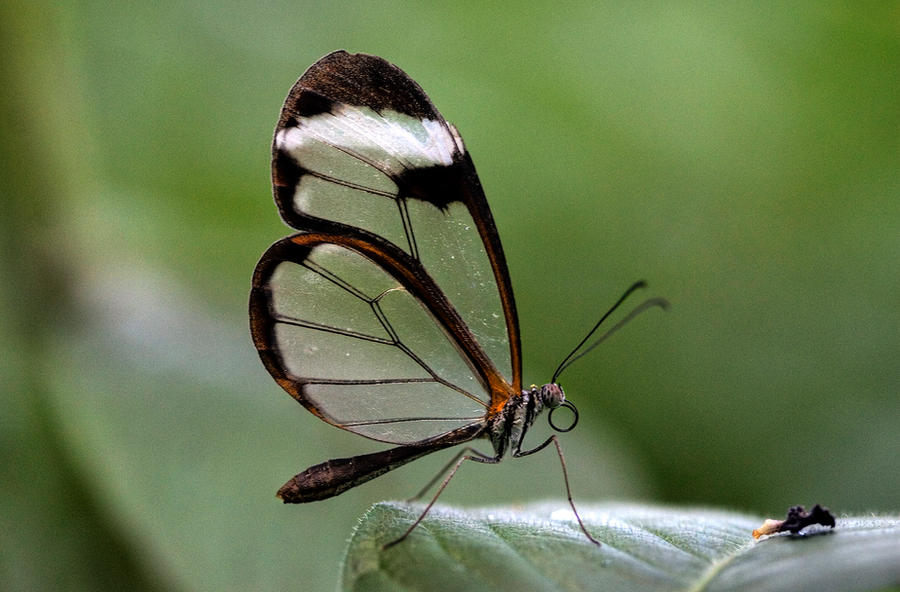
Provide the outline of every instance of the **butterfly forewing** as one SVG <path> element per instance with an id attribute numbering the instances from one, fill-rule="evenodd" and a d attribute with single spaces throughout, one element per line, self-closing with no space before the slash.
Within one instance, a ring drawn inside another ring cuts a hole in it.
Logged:
<path id="1" fill-rule="evenodd" d="M 362 229 L 385 239 L 419 261 L 460 314 L 484 353 L 484 363 L 492 366 L 517 389 L 520 374 L 519 345 L 513 297 L 503 254 L 486 201 L 463 143 L 454 127 L 446 122 L 418 85 L 399 69 L 378 57 L 334 52 L 313 65 L 295 85 L 284 106 L 274 140 L 273 167 L 276 200 L 285 222 L 300 230 L 329 230 L 342 233 L 341 225 Z"/>

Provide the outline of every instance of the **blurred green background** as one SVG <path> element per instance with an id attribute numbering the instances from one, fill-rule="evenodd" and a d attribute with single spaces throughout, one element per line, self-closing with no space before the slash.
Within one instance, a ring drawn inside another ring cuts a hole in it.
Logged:
<path id="1" fill-rule="evenodd" d="M 441 453 L 326 502 L 284 507 L 273 496 L 283 482 L 310 464 L 381 447 L 318 421 L 281 391 L 261 366 L 248 335 L 246 305 L 253 264 L 269 244 L 287 233 L 272 202 L 269 175 L 271 134 L 284 97 L 295 79 L 321 55 L 339 48 L 382 55 L 407 70 L 462 132 L 479 170 L 504 242 L 520 311 L 527 383 L 546 381 L 561 358 L 631 282 L 640 278 L 673 303 L 670 313 L 648 312 L 563 375 L 564 387 L 581 410 L 582 424 L 563 439 L 577 501 L 628 499 L 721 506 L 776 517 L 792 504 L 821 502 L 838 512 L 897 511 L 900 465 L 900 3 L 809 3 L 443 3 L 53 3 L 4 2 L 1 6 L 3 134 L 0 282 L 2 481 L 0 485 L 0 589 L 331 589 L 350 529 L 372 501 L 412 495 L 452 453 Z M 507 504 L 564 496 L 557 459 L 551 452 L 497 466 L 465 466 L 441 502 L 462 505 Z"/>

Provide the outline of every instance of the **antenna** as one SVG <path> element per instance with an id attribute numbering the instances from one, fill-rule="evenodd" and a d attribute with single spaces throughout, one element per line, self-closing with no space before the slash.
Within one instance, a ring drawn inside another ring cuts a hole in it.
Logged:
<path id="1" fill-rule="evenodd" d="M 556 384 L 559 375 L 574 362 L 591 351 L 597 346 L 634 318 L 648 309 L 656 306 L 665 310 L 669 307 L 668 301 L 662 298 L 651 298 L 638 305 L 628 315 L 613 326 L 593 343 L 579 352 L 582 347 L 598 329 L 603 322 L 635 291 L 646 286 L 646 282 L 638 281 L 628 288 L 613 306 L 605 313 L 588 333 L 557 367 L 550 382 Z"/>

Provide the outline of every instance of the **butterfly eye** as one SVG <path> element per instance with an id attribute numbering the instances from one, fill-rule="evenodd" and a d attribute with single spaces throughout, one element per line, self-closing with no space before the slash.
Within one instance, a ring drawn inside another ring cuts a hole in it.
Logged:
<path id="1" fill-rule="evenodd" d="M 552 383 L 543 385 L 540 389 L 540 394 L 541 400 L 544 406 L 550 408 L 555 408 L 560 406 L 565 401 L 565 395 L 563 390 L 558 384 Z"/>

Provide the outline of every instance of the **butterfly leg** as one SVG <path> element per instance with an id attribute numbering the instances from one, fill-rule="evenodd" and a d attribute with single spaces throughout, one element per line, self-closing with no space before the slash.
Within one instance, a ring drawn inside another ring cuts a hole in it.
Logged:
<path id="1" fill-rule="evenodd" d="M 435 494 L 424 510 L 410 527 L 398 538 L 384 545 L 382 551 L 401 542 L 406 539 L 411 532 L 415 529 L 428 513 L 449 482 L 456 473 L 464 461 L 469 460 L 489 464 L 495 464 L 500 462 L 500 457 L 490 457 L 468 448 L 462 451 L 463 454 L 456 459 L 455 463 L 450 471 L 439 486 Z M 476 455 L 464 454 L 468 451 L 475 453 Z"/>
<path id="2" fill-rule="evenodd" d="M 552 435 L 546 441 L 534 448 L 524 451 L 517 449 L 512 454 L 514 458 L 526 456 L 542 450 L 552 442 L 555 446 L 561 463 L 568 502 L 575 516 L 580 528 L 590 541 L 598 546 L 602 546 L 600 542 L 594 538 L 586 528 L 575 506 L 571 493 L 566 464 L 562 450 L 556 435 Z"/>
<path id="3" fill-rule="evenodd" d="M 455 463 L 456 464 L 466 453 L 479 457 L 491 465 L 493 458 L 470 447 L 465 447 L 452 457 L 448 463 L 416 494 L 406 500 L 408 503 L 416 501 L 423 497 L 427 491 L 431 489 L 441 476 L 447 473 Z"/>

